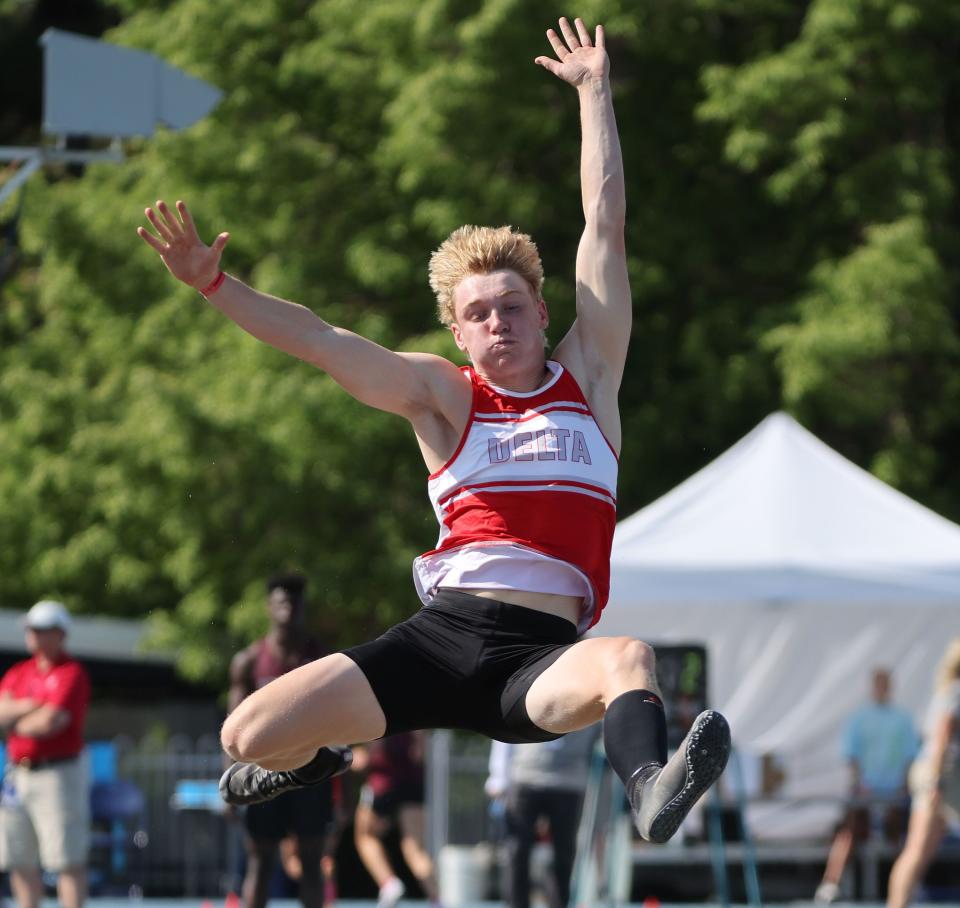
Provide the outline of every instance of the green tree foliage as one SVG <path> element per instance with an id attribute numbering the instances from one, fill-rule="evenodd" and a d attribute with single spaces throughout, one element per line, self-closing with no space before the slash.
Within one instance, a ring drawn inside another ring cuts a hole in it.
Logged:
<path id="1" fill-rule="evenodd" d="M 960 512 L 953 465 L 958 423 L 957 253 L 958 69 L 960 6 L 935 0 L 813 0 L 799 22 L 786 4 L 778 12 L 785 27 L 747 60 L 705 67 L 702 80 L 708 95 L 697 110 L 701 119 L 725 126 L 725 158 L 758 182 L 778 209 L 778 244 L 793 255 L 793 268 L 803 284 L 789 295 L 790 313 L 762 339 L 762 346 L 776 353 L 785 402 L 807 423 L 890 483 L 958 518 Z M 751 4 L 742 4 L 735 28 L 747 28 Z"/>
<path id="2" fill-rule="evenodd" d="M 230 653 L 263 626 L 263 578 L 279 567 L 301 567 L 311 578 L 315 625 L 335 644 L 355 643 L 415 608 L 409 560 L 434 542 L 437 527 L 424 495 L 425 473 L 407 425 L 349 400 L 327 377 L 253 341 L 173 280 L 133 233 L 156 198 L 186 198 L 206 236 L 230 230 L 225 267 L 261 289 L 298 301 L 391 347 L 459 355 L 435 320 L 425 272 L 429 252 L 459 223 L 514 224 L 539 240 L 555 341 L 573 318 L 573 261 L 582 223 L 578 181 L 579 135 L 575 93 L 532 64 L 558 14 L 606 23 L 628 182 L 628 245 L 635 302 L 634 338 L 622 395 L 625 430 L 620 509 L 627 514 L 702 465 L 773 409 L 785 404 L 830 442 L 905 490 L 960 518 L 950 467 L 956 435 L 955 226 L 957 11 L 937 0 L 678 0 L 668 3 L 586 0 L 576 11 L 524 0 L 368 0 L 268 0 L 246 5 L 216 0 L 112 0 L 121 24 L 108 39 L 151 51 L 225 91 L 215 114 L 188 130 L 130 144 L 124 165 L 89 167 L 81 180 L 58 172 L 29 183 L 21 229 L 26 266 L 4 287 L 0 322 L 0 598 L 11 605 L 56 592 L 80 610 L 151 615 L 157 640 L 178 650 L 190 677 L 220 680 Z"/>

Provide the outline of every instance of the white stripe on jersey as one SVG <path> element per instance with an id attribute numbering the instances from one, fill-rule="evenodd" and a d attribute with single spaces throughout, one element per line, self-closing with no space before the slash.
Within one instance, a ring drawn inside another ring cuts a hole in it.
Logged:
<path id="1" fill-rule="evenodd" d="M 448 509 L 451 504 L 461 499 L 481 493 L 541 492 L 559 492 L 579 494 L 600 500 L 612 505 L 616 505 L 615 499 L 607 493 L 593 491 L 582 486 L 566 485 L 558 481 L 553 483 L 543 484 L 519 484 L 504 486 L 484 486 L 480 488 L 467 488 L 457 493 L 443 504 L 444 511 Z"/>
<path id="2" fill-rule="evenodd" d="M 500 412 L 502 411 L 486 412 L 478 412 L 474 414 L 474 419 L 478 421 L 505 422 L 520 422 L 557 410 L 574 410 L 578 412 L 586 413 L 590 410 L 586 405 L 572 401 L 557 401 L 546 404 L 541 407 L 527 410 L 522 414 Z"/>

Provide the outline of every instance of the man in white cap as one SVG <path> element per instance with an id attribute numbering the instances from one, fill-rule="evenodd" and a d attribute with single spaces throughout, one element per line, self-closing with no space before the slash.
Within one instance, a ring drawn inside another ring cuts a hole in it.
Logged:
<path id="1" fill-rule="evenodd" d="M 13 665 L 0 680 L 0 726 L 7 735 L 7 760 L 0 810 L 0 868 L 9 871 L 11 886 L 19 908 L 38 908 L 43 892 L 41 868 L 58 874 L 58 897 L 63 908 L 81 908 L 86 895 L 86 866 L 89 843 L 89 794 L 86 773 L 80 757 L 83 746 L 83 729 L 90 698 L 90 680 L 84 667 L 66 653 L 64 645 L 71 618 L 63 603 L 45 599 L 32 606 L 24 620 L 26 644 L 32 657 Z"/>

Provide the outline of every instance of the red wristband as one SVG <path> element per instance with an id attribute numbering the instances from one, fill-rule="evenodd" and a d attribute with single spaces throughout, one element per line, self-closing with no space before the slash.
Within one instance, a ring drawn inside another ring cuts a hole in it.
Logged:
<path id="1" fill-rule="evenodd" d="M 221 270 L 211 283 L 199 290 L 200 294 L 207 298 L 217 291 L 225 280 L 226 276 L 225 272 Z"/>

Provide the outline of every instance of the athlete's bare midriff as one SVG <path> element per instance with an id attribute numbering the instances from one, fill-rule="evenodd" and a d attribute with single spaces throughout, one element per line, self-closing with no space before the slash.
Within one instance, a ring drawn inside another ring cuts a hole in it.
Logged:
<path id="1" fill-rule="evenodd" d="M 582 597 L 519 590 L 462 588 L 461 591 L 470 594 L 513 604 L 561 617 L 577 626 L 581 614 L 583 603 Z"/>

